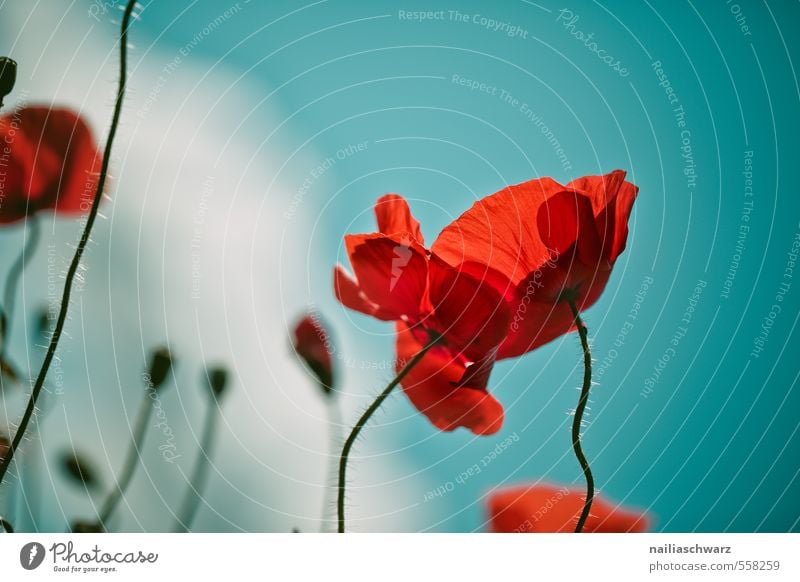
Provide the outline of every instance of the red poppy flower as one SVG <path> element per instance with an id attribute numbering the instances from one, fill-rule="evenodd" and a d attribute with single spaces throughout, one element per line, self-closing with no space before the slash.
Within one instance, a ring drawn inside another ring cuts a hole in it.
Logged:
<path id="1" fill-rule="evenodd" d="M 594 304 L 607 283 L 613 264 L 626 245 L 628 219 L 638 189 L 624 180 L 625 173 L 619 170 L 607 175 L 581 178 L 564 187 L 548 177 L 513 186 L 484 198 L 443 230 L 429 251 L 425 246 L 419 226 L 402 197 L 392 194 L 380 198 L 375 209 L 380 233 L 367 235 L 350 235 L 344 240 L 357 279 L 353 280 L 337 265 L 333 282 L 338 299 L 346 306 L 385 321 L 398 321 L 398 370 L 424 346 L 431 331 L 443 336 L 442 344 L 429 353 L 401 382 L 412 403 L 443 431 L 465 426 L 478 434 L 492 434 L 501 428 L 503 409 L 485 390 L 495 360 L 519 356 L 574 329 L 574 320 L 569 305 L 561 300 L 569 296 L 581 310 Z"/>
<path id="2" fill-rule="evenodd" d="M 306 364 L 317 379 L 319 385 L 325 394 L 330 394 L 334 388 L 334 376 L 329 335 L 325 329 L 315 317 L 308 315 L 299 321 L 294 330 L 294 337 L 293 346 L 296 353 Z"/>
<path id="3" fill-rule="evenodd" d="M 561 533 L 574 532 L 576 524 L 584 506 L 585 492 L 549 484 L 529 486 L 525 485 L 509 487 L 496 491 L 489 496 L 487 504 L 490 531 L 497 533 Z M 646 531 L 649 526 L 649 518 L 645 513 L 620 506 L 595 494 L 590 514 L 583 529 L 584 533 L 640 533 Z"/>
<path id="4" fill-rule="evenodd" d="M 582 311 L 596 302 L 605 287 L 616 259 L 625 248 L 628 231 L 628 219 L 639 188 L 625 180 L 625 171 L 617 170 L 604 176 L 586 176 L 563 186 L 548 177 L 508 187 L 479 201 L 443 231 L 432 247 L 433 252 L 443 259 L 493 283 L 507 297 L 512 315 L 508 336 L 498 350 L 498 359 L 519 356 L 557 338 L 575 328 L 570 306 L 562 300 L 569 295 Z"/>
<path id="5" fill-rule="evenodd" d="M 82 118 L 70 110 L 44 107 L 26 107 L 16 112 L 0 117 L 0 223 L 11 223 L 43 210 L 52 209 L 59 213 L 74 214 L 87 212 L 95 195 L 101 158 L 90 129 Z"/>
<path id="6" fill-rule="evenodd" d="M 471 409 L 476 398 L 492 408 L 494 418 L 499 405 L 491 397 L 482 399 L 499 344 L 505 339 L 509 316 L 504 298 L 491 284 L 443 261 L 425 248 L 419 224 L 412 216 L 405 200 L 398 195 L 390 194 L 378 199 L 375 210 L 380 233 L 345 236 L 345 244 L 355 275 L 354 280 L 338 265 L 334 272 L 334 287 L 337 297 L 345 306 L 382 320 L 402 322 L 402 341 L 398 347 L 409 346 L 415 353 L 398 353 L 398 361 L 412 357 L 434 337 L 440 338 L 438 345 L 430 351 L 421 367 L 430 369 L 429 362 L 452 362 L 453 367 L 448 369 L 448 380 L 440 392 L 445 399 L 433 407 L 424 405 L 431 397 L 417 397 L 422 391 L 408 388 L 420 376 L 419 370 L 402 384 L 414 404 L 439 427 L 450 431 L 460 425 L 485 434 L 499 430 L 500 423 L 491 423 L 491 430 L 476 418 L 482 416 Z M 441 411 L 452 408 L 447 421 L 442 420 Z"/>

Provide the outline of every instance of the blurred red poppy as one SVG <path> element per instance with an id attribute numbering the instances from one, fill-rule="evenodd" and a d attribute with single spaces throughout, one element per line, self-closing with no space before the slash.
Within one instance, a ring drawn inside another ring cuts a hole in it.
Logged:
<path id="1" fill-rule="evenodd" d="M 574 532 L 576 523 L 584 507 L 585 491 L 550 484 L 512 486 L 496 491 L 488 496 L 487 506 L 490 531 L 497 533 L 563 533 Z M 647 530 L 650 521 L 646 513 L 621 506 L 595 494 L 591 512 L 583 529 L 584 533 L 639 533 Z"/>
<path id="2" fill-rule="evenodd" d="M 71 110 L 43 107 L 26 107 L 0 118 L 0 223 L 13 223 L 40 211 L 51 209 L 61 214 L 85 214 L 90 208 L 97 188 L 99 168 L 102 160 L 90 129 L 81 117 Z"/>
<path id="3" fill-rule="evenodd" d="M 565 299 L 569 298 L 582 310 L 592 305 L 603 291 L 615 261 L 626 245 L 628 220 L 638 189 L 624 180 L 625 172 L 618 170 L 607 175 L 585 177 L 563 186 L 548 177 L 509 187 L 483 199 L 444 229 L 429 251 L 425 248 L 420 228 L 404 199 L 392 193 L 379 199 L 375 208 L 380 234 L 346 236 L 345 243 L 357 280 L 352 279 L 338 265 L 334 274 L 334 286 L 338 299 L 346 306 L 382 320 L 398 321 L 398 370 L 426 344 L 431 330 L 444 338 L 401 383 L 412 403 L 443 431 L 465 426 L 478 434 L 492 434 L 502 426 L 503 412 L 499 403 L 485 392 L 494 361 L 522 355 L 574 329 L 574 318 Z"/>
<path id="4" fill-rule="evenodd" d="M 298 356 L 304 361 L 316 378 L 320 387 L 326 395 L 331 394 L 334 389 L 334 374 L 329 335 L 318 319 L 308 314 L 300 320 L 294 330 L 293 347 Z"/>

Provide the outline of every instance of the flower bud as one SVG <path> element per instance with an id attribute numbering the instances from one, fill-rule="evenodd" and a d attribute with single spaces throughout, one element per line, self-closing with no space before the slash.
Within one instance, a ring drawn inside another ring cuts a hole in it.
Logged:
<path id="1" fill-rule="evenodd" d="M 12 92 L 16 81 L 17 67 L 17 63 L 13 60 L 7 57 L 0 57 L 0 105 L 2 105 L 3 99 Z"/>
<path id="2" fill-rule="evenodd" d="M 332 354 L 334 350 L 327 331 L 316 316 L 308 315 L 300 320 L 294 330 L 294 337 L 293 346 L 296 353 L 305 363 L 316 378 L 317 382 L 323 393 L 328 396 L 333 395 L 335 379 Z"/>
<path id="3" fill-rule="evenodd" d="M 170 352 L 167 348 L 163 347 L 153 352 L 149 372 L 149 388 L 156 390 L 162 386 L 166 379 L 169 373 L 173 363 L 172 357 Z"/>
<path id="4" fill-rule="evenodd" d="M 86 458 L 77 453 L 70 452 L 62 455 L 62 466 L 67 475 L 77 484 L 81 484 L 90 489 L 96 489 L 99 485 L 99 480 L 94 470 Z"/>
<path id="5" fill-rule="evenodd" d="M 216 367 L 210 368 L 206 371 L 207 382 L 210 389 L 215 398 L 220 398 L 227 386 L 228 380 L 228 372 L 226 368 L 220 367 Z"/>

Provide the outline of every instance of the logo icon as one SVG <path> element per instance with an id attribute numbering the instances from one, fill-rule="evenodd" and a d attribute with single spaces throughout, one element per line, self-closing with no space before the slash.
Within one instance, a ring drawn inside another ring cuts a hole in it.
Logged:
<path id="1" fill-rule="evenodd" d="M 23 546 L 20 552 L 20 562 L 23 568 L 27 570 L 33 570 L 41 565 L 45 557 L 46 552 L 44 546 L 37 542 L 30 542 Z"/>

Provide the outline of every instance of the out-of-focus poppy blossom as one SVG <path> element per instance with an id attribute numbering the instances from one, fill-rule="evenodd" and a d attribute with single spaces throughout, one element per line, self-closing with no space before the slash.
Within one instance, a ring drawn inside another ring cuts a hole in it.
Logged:
<path id="1" fill-rule="evenodd" d="M 584 506 L 585 491 L 549 484 L 513 486 L 496 491 L 488 496 L 487 506 L 490 531 L 497 533 L 563 533 L 574 532 L 576 524 Z M 647 530 L 650 521 L 647 515 L 643 512 L 623 507 L 595 494 L 590 514 L 583 529 L 584 533 L 640 533 Z"/>
<path id="2" fill-rule="evenodd" d="M 571 296 L 579 310 L 585 310 L 596 302 L 606 285 L 615 261 L 626 245 L 629 217 L 639 188 L 625 180 L 626 172 L 617 170 L 603 176 L 586 176 L 564 186 L 548 177 L 508 187 L 479 201 L 444 230 L 432 247 L 433 252 L 443 259 L 493 283 L 506 295 L 512 315 L 507 337 L 499 348 L 498 359 L 519 356 L 557 338 L 575 328 L 573 313 L 564 299 Z"/>
<path id="3" fill-rule="evenodd" d="M 496 432 L 502 422 L 502 409 L 492 397 L 484 398 L 487 382 L 497 349 L 507 333 L 509 314 L 504 298 L 491 284 L 447 263 L 426 249 L 418 223 L 413 217 L 405 200 L 398 195 L 390 194 L 380 198 L 374 208 L 380 233 L 345 236 L 345 244 L 355 275 L 354 280 L 338 265 L 334 272 L 334 287 L 337 297 L 345 306 L 383 320 L 400 322 L 402 331 L 398 343 L 398 364 L 410 358 L 433 338 L 439 338 L 438 345 L 430 351 L 421 367 L 428 370 L 438 382 L 434 361 L 447 366 L 447 379 L 438 389 L 416 385 L 427 377 L 418 370 L 404 380 L 403 385 L 412 402 L 442 430 L 452 430 L 461 425 L 481 434 Z M 484 404 L 493 406 L 492 414 L 473 410 L 476 403 L 481 409 Z M 499 408 L 499 422 L 478 420 L 491 415 L 496 421 Z"/>
<path id="4" fill-rule="evenodd" d="M 311 315 L 307 315 L 299 321 L 294 330 L 293 347 L 298 356 L 302 359 L 314 375 L 324 394 L 329 395 L 333 393 L 335 380 L 331 345 L 329 335 L 318 319 Z"/>
<path id="5" fill-rule="evenodd" d="M 102 160 L 90 128 L 80 116 L 70 110 L 44 107 L 25 107 L 16 112 L 0 117 L 0 224 L 16 222 L 39 211 L 53 210 L 61 214 L 85 214 L 90 208 L 97 188 L 99 168 Z"/>

